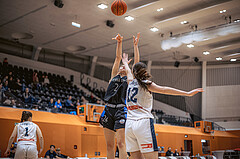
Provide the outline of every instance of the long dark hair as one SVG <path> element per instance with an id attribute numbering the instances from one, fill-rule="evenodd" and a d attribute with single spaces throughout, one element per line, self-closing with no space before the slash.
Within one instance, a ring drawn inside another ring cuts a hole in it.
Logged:
<path id="1" fill-rule="evenodd" d="M 29 117 L 32 117 L 32 113 L 28 111 L 23 111 L 22 113 L 21 122 L 28 121 Z"/>
<path id="2" fill-rule="evenodd" d="M 152 77 L 151 74 L 150 75 L 147 71 L 147 67 L 146 64 L 142 63 L 143 62 L 140 62 L 136 63 L 133 67 L 133 74 L 136 79 L 137 79 L 138 83 L 143 89 L 148 91 L 147 85 L 149 85 L 153 82 L 149 82 L 145 81 Z"/>

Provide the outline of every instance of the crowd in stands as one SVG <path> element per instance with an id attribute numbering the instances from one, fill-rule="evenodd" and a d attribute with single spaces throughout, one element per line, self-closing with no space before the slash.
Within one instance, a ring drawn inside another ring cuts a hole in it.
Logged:
<path id="1" fill-rule="evenodd" d="M 65 77 L 58 75 L 40 71 L 21 67 L 15 66 L 8 64 L 8 60 L 6 57 L 0 65 L 0 103 L 3 105 L 31 109 L 36 110 L 42 110 L 47 111 L 68 113 L 76 110 L 76 107 L 79 105 L 85 104 L 89 102 L 92 103 L 97 103 L 100 101 L 91 94 L 87 94 L 80 89 L 70 81 L 67 81 Z"/>

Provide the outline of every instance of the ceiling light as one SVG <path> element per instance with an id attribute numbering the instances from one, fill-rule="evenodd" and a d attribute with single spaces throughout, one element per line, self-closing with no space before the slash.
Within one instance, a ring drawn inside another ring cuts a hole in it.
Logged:
<path id="1" fill-rule="evenodd" d="M 159 28 L 153 27 L 149 29 L 152 30 L 150 31 L 156 32 L 160 29 L 157 29 Z"/>
<path id="2" fill-rule="evenodd" d="M 75 22 L 72 22 L 72 25 L 76 27 L 80 28 L 80 24 Z"/>
<path id="3" fill-rule="evenodd" d="M 221 10 L 220 13 L 225 13 L 227 11 L 225 10 Z"/>
<path id="4" fill-rule="evenodd" d="M 223 59 L 221 57 L 217 57 L 217 58 L 215 59 L 219 61 Z"/>
<path id="5" fill-rule="evenodd" d="M 209 55 L 211 53 L 207 51 L 204 51 L 203 54 L 205 55 Z"/>
<path id="6" fill-rule="evenodd" d="M 164 8 L 160 8 L 156 10 L 159 12 L 163 10 L 163 9 Z"/>
<path id="7" fill-rule="evenodd" d="M 193 48 L 195 46 L 192 44 L 188 44 L 187 47 L 189 48 Z"/>
<path id="8" fill-rule="evenodd" d="M 187 24 L 189 22 L 187 21 L 182 21 L 181 24 Z"/>
<path id="9" fill-rule="evenodd" d="M 240 19 L 236 19 L 236 20 L 233 21 L 235 22 L 240 22 Z"/>
<path id="10" fill-rule="evenodd" d="M 236 61 L 237 61 L 237 59 L 232 59 L 229 61 L 233 61 L 231 62 Z"/>
<path id="11" fill-rule="evenodd" d="M 126 16 L 125 19 L 128 21 L 133 21 L 134 19 L 134 18 L 130 16 Z"/>
<path id="12" fill-rule="evenodd" d="M 102 3 L 100 4 L 98 4 L 98 8 L 103 9 L 109 8 L 108 7 L 108 6 Z"/>

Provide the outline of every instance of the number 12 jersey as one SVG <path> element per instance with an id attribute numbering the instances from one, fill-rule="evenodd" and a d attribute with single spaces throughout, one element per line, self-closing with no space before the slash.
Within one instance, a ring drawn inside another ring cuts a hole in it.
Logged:
<path id="1" fill-rule="evenodd" d="M 154 118 L 151 112 L 153 103 L 153 99 L 152 95 L 149 91 L 145 90 L 138 84 L 137 79 L 135 79 L 129 83 L 127 91 L 126 104 L 128 109 L 127 118 L 128 119 L 138 120 L 144 118 Z"/>

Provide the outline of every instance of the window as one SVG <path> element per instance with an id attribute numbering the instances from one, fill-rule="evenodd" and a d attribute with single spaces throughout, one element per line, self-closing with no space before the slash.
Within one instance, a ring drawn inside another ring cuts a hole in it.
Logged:
<path id="1" fill-rule="evenodd" d="M 203 154 L 210 154 L 210 140 L 205 140 L 203 139 L 201 140 L 202 144 L 202 150 Z"/>

